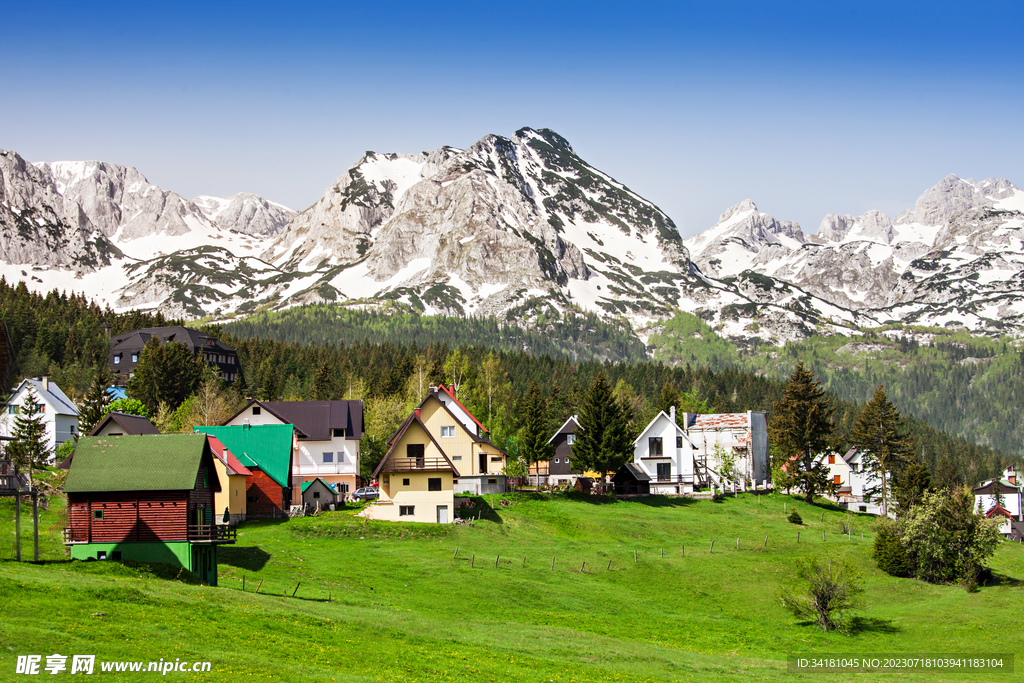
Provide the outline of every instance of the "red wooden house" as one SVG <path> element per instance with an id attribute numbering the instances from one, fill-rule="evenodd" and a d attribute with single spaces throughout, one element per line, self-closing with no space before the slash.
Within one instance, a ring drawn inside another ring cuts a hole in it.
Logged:
<path id="1" fill-rule="evenodd" d="M 212 586 L 217 584 L 217 545 L 234 542 L 235 529 L 214 524 L 214 494 L 222 488 L 205 434 L 169 434 L 165 435 L 129 435 L 110 437 L 84 437 L 79 440 L 64 489 L 68 497 L 68 526 L 64 534 L 73 559 L 128 560 L 170 564 L 188 569 Z"/>

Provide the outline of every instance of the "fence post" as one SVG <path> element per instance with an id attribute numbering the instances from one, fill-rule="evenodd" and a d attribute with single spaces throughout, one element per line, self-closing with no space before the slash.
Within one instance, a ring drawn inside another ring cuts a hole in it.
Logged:
<path id="1" fill-rule="evenodd" d="M 713 553 L 713 549 L 715 541 L 713 540 L 711 543 L 710 549 L 709 550 L 709 554 L 712 553 Z"/>
<path id="2" fill-rule="evenodd" d="M 242 579 L 242 592 L 245 592 L 245 577 L 243 574 Z"/>
<path id="3" fill-rule="evenodd" d="M 664 551 L 662 547 L 660 551 L 661 556 L 662 560 L 664 557 Z"/>
<path id="4" fill-rule="evenodd" d="M 585 561 L 582 562 L 580 573 L 583 573 L 585 568 Z"/>
<path id="5" fill-rule="evenodd" d="M 472 555 L 471 564 L 471 568 L 475 567 L 475 554 Z"/>
<path id="6" fill-rule="evenodd" d="M 524 555 L 522 562 L 522 567 L 525 568 L 526 555 L 525 557 Z"/>
<path id="7" fill-rule="evenodd" d="M 610 571 L 611 565 L 612 560 L 610 559 L 609 558 L 607 569 L 608 570 Z"/>
<path id="8" fill-rule="evenodd" d="M 800 533 L 798 530 L 797 537 L 797 543 L 799 543 L 800 539 Z"/>
<path id="9" fill-rule="evenodd" d="M 262 579 L 260 579 L 259 583 L 254 593 L 258 593 L 262 584 L 264 580 Z"/>
<path id="10" fill-rule="evenodd" d="M 764 546 L 762 547 L 766 547 L 768 541 L 768 537 L 767 534 L 764 541 Z"/>
<path id="11" fill-rule="evenodd" d="M 741 539 L 737 538 L 736 547 L 737 550 L 739 550 L 740 540 Z"/>
<path id="12" fill-rule="evenodd" d="M 634 550 L 634 561 L 636 564 L 637 560 L 637 552 L 638 551 Z"/>
<path id="13" fill-rule="evenodd" d="M 551 566 L 551 570 L 555 569 L 554 568 L 555 562 L 555 557 L 552 558 Z"/>
<path id="14" fill-rule="evenodd" d="M 300 585 L 301 587 L 301 582 L 299 582 L 295 588 L 291 597 L 293 597 L 294 598 L 296 594 L 299 587 Z"/>
<path id="15" fill-rule="evenodd" d="M 681 557 L 685 557 L 685 545 L 684 543 L 681 547 Z"/>
<path id="16" fill-rule="evenodd" d="M 497 568 L 500 557 L 500 554 L 496 556 L 495 564 L 495 568 Z"/>
<path id="17" fill-rule="evenodd" d="M 460 548 L 458 546 L 454 554 L 453 553 L 453 558 L 454 560 L 457 556 L 459 552 Z"/>
<path id="18" fill-rule="evenodd" d="M 822 540 L 825 541 L 825 532 L 826 531 L 822 530 Z"/>

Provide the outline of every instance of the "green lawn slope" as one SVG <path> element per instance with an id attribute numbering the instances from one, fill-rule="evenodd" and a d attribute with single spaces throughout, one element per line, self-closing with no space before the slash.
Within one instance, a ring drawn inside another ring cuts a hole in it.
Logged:
<path id="1" fill-rule="evenodd" d="M 1022 654 L 1024 548 L 1003 543 L 992 563 L 996 578 L 977 592 L 885 576 L 870 561 L 873 519 L 806 504 L 788 496 L 747 494 L 717 502 L 655 497 L 625 501 L 567 496 L 476 499 L 481 520 L 468 527 L 367 522 L 345 510 L 312 518 L 244 523 L 235 546 L 222 547 L 219 588 L 194 585 L 159 566 L 67 562 L 58 538 L 62 509 L 45 512 L 42 566 L 0 562 L 0 634 L 5 646 L 0 659 L 0 680 L 13 679 L 17 654 L 96 654 L 98 660 L 211 660 L 213 674 L 170 674 L 186 680 L 493 681 L 892 681 L 1014 681 L 1019 675 L 953 672 L 837 674 L 794 674 L 786 669 L 788 655 L 919 653 Z M 774 595 L 797 559 L 810 554 L 849 558 L 864 572 L 865 604 L 850 635 L 824 634 L 786 614 Z M 9 500 L 0 502 L 5 559 L 13 548 L 13 510 Z M 806 524 L 798 527 L 785 521 L 784 507 L 798 509 Z M 838 533 L 843 519 L 853 519 L 851 538 Z"/>

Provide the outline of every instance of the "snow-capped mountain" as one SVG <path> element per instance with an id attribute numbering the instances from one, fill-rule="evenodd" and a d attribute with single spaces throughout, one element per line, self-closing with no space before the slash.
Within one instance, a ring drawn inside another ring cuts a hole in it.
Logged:
<path id="1" fill-rule="evenodd" d="M 190 200 L 152 185 L 135 169 L 99 162 L 26 163 L 12 151 L 0 155 L 0 270 L 10 282 L 28 277 L 35 288 L 78 290 L 118 308 L 160 308 L 168 314 L 230 316 L 261 308 L 327 301 L 365 307 L 398 301 L 428 313 L 485 314 L 528 317 L 576 308 L 629 319 L 642 338 L 676 310 L 697 314 L 727 337 L 778 342 L 818 332 L 834 333 L 896 321 L 961 326 L 976 330 L 1019 329 L 1024 317 L 1021 282 L 1024 259 L 1024 194 L 1006 180 L 972 181 L 950 176 L 925 192 L 914 207 L 893 219 L 875 210 L 860 216 L 827 214 L 815 234 L 805 235 L 798 224 L 761 213 L 750 199 L 728 209 L 713 227 L 683 242 L 672 220 L 650 202 L 578 157 L 566 140 L 550 130 L 522 128 L 509 138 L 490 134 L 465 150 L 448 147 L 417 154 L 366 153 L 331 185 L 313 206 L 299 213 L 245 192 L 226 199 L 204 196 Z"/>

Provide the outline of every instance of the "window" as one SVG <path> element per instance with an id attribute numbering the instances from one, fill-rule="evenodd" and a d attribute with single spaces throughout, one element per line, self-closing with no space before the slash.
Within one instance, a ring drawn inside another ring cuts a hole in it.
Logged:
<path id="1" fill-rule="evenodd" d="M 323 452 L 322 455 L 322 462 L 326 464 L 327 463 L 334 463 L 334 452 Z"/>
<path id="2" fill-rule="evenodd" d="M 441 426 L 441 434 L 442 438 L 453 438 L 455 435 L 455 426 Z"/>
<path id="3" fill-rule="evenodd" d="M 209 472 L 204 466 L 203 471 L 203 488 L 206 489 L 210 488 L 210 477 Z"/>
<path id="4" fill-rule="evenodd" d="M 454 461 L 460 461 L 462 460 L 462 456 L 453 456 L 452 459 Z"/>
<path id="5" fill-rule="evenodd" d="M 12 404 L 8 406 L 8 413 L 12 415 L 16 414 L 17 410 L 16 406 Z"/>
<path id="6" fill-rule="evenodd" d="M 489 478 L 488 480 L 488 484 L 496 484 L 497 482 L 497 480 L 493 478 Z"/>
<path id="7" fill-rule="evenodd" d="M 93 519 L 100 520 L 104 519 L 103 518 L 103 510 L 94 510 L 93 513 Z"/>
<path id="8" fill-rule="evenodd" d="M 116 354 L 113 356 L 113 360 L 114 364 L 119 364 L 121 361 L 121 354 Z"/>
<path id="9" fill-rule="evenodd" d="M 676 440 L 676 448 L 678 449 L 683 447 L 683 437 L 677 435 Z"/>
<path id="10" fill-rule="evenodd" d="M 414 506 L 399 506 L 399 516 L 414 516 Z"/>
<path id="11" fill-rule="evenodd" d="M 44 404 L 39 404 L 37 409 L 37 413 L 45 413 L 46 405 Z"/>
<path id="12" fill-rule="evenodd" d="M 659 457 L 663 455 L 662 441 L 662 437 L 649 437 L 649 457 Z"/>
<path id="13" fill-rule="evenodd" d="M 850 465 L 852 473 L 853 472 L 857 472 L 858 470 L 858 465 L 856 464 L 852 464 Z"/>
<path id="14" fill-rule="evenodd" d="M 566 437 L 566 444 L 570 446 L 574 444 L 575 440 L 575 436 L 572 434 L 568 434 Z"/>
<path id="15" fill-rule="evenodd" d="M 559 464 L 560 463 L 560 459 L 557 457 L 554 458 L 554 463 L 557 464 Z"/>
<path id="16" fill-rule="evenodd" d="M 424 448 L 424 444 L 407 444 L 407 457 L 416 460 L 416 467 L 421 468 L 425 467 Z"/>
<path id="17" fill-rule="evenodd" d="M 408 478 L 403 478 L 403 486 L 409 486 L 410 484 L 410 479 Z"/>
<path id="18" fill-rule="evenodd" d="M 834 454 L 828 456 L 828 464 L 835 464 L 835 456 Z"/>
<path id="19" fill-rule="evenodd" d="M 346 436 L 346 428 L 341 428 L 339 429 L 332 429 L 333 437 L 342 438 Z"/>
<path id="20" fill-rule="evenodd" d="M 442 491 L 442 482 L 441 478 L 428 478 L 428 491 Z"/>
<path id="21" fill-rule="evenodd" d="M 252 411 L 252 415 L 261 415 L 261 407 L 259 406 L 253 406 Z"/>
<path id="22" fill-rule="evenodd" d="M 106 560 L 107 558 L 107 552 L 105 551 L 98 551 L 97 554 L 97 560 Z"/>
<path id="23" fill-rule="evenodd" d="M 340 485 L 339 483 L 340 491 L 343 494 L 347 494 L 349 491 L 349 484 L 345 483 L 341 483 Z"/>
<path id="24" fill-rule="evenodd" d="M 453 484 L 458 484 L 458 479 L 453 479 Z"/>
<path id="25" fill-rule="evenodd" d="M 841 475 L 834 475 L 834 484 L 839 485 L 843 482 L 841 480 Z"/>
<path id="26" fill-rule="evenodd" d="M 131 359 L 133 363 L 137 363 L 139 358 L 138 354 L 132 354 L 131 357 Z"/>
<path id="27" fill-rule="evenodd" d="M 233 356 L 228 356 L 228 364 L 233 365 L 235 364 L 235 357 Z"/>
<path id="28" fill-rule="evenodd" d="M 313 498 L 315 499 L 319 499 L 320 497 L 320 492 L 318 491 L 314 491 L 313 494 Z"/>
<path id="29" fill-rule="evenodd" d="M 669 481 L 671 478 L 671 463 L 657 463 L 657 477 L 659 481 Z"/>
<path id="30" fill-rule="evenodd" d="M 492 456 L 491 458 L 491 462 L 502 462 L 502 456 Z"/>

